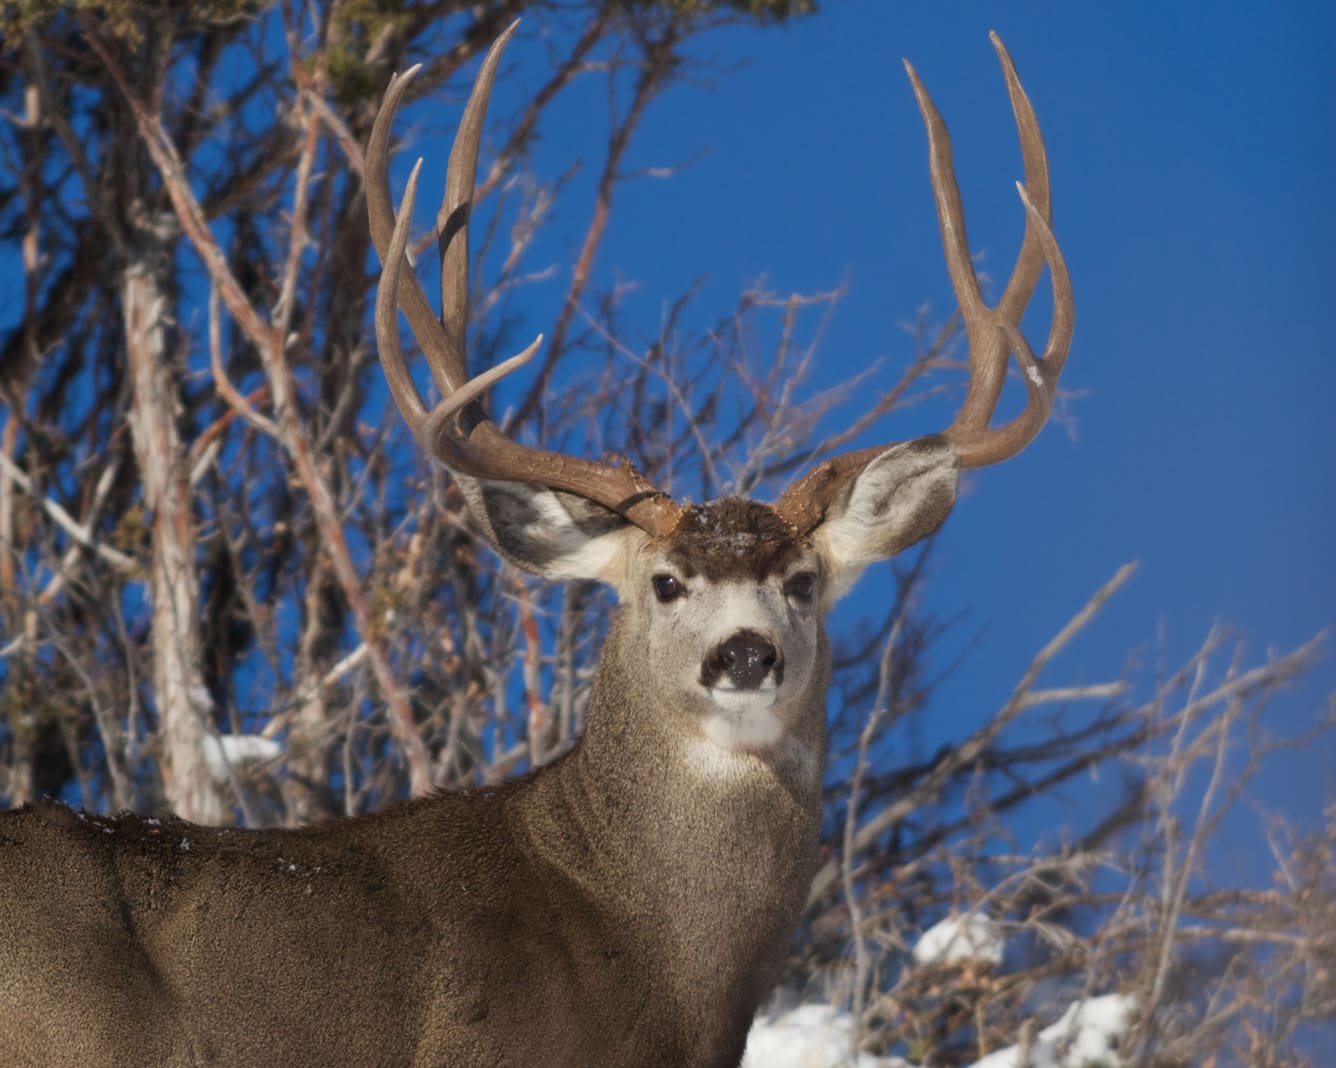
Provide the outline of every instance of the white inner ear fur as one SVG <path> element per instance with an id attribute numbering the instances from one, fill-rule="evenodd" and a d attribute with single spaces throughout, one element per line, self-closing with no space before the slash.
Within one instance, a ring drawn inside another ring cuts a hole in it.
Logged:
<path id="1" fill-rule="evenodd" d="M 956 496 L 957 464 L 955 449 L 942 438 L 929 438 L 893 446 L 874 459 L 830 505 L 825 519 L 812 536 L 814 543 L 826 566 L 829 576 L 824 596 L 827 607 L 850 589 L 868 564 L 894 555 L 934 532 L 949 512 Z"/>
<path id="2" fill-rule="evenodd" d="M 595 536 L 583 532 L 553 493 L 536 489 L 529 502 L 540 518 L 534 524 L 527 524 L 555 555 L 541 567 L 544 577 L 559 581 L 583 579 L 599 580 L 617 586 L 627 545 L 626 538 L 630 531 L 626 527 Z"/>
<path id="3" fill-rule="evenodd" d="M 618 587 L 624 578 L 627 554 L 633 551 L 635 542 L 648 536 L 625 521 L 598 534 L 580 525 L 556 493 L 543 486 L 526 483 L 482 480 L 456 474 L 455 478 L 482 537 L 503 557 L 527 572 L 558 581 L 575 580 L 597 580 Z"/>

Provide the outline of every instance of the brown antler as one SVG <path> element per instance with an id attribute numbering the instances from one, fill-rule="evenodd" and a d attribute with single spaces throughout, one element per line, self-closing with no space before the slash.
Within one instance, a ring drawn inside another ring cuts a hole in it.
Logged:
<path id="1" fill-rule="evenodd" d="M 647 481 L 628 460 L 618 467 L 521 445 L 504 435 L 473 401 L 495 382 L 527 361 L 542 342 L 541 334 L 523 353 L 470 380 L 465 355 L 469 277 L 468 227 L 482 127 L 495 73 L 502 53 L 519 22 L 513 23 L 492 45 L 478 73 L 450 155 L 443 202 L 437 220 L 441 264 L 442 316 L 438 321 L 415 274 L 403 268 L 421 159 L 413 169 L 398 216 L 392 209 L 388 175 L 389 134 L 393 119 L 417 66 L 390 80 L 367 148 L 366 191 L 371 233 L 383 266 L 374 315 L 380 359 L 396 405 L 423 447 L 454 472 L 477 478 L 529 482 L 580 495 L 609 507 L 654 536 L 670 534 L 682 514 L 681 507 Z M 402 350 L 397 318 L 401 306 L 417 337 L 443 399 L 429 413 L 413 381 Z"/>
<path id="2" fill-rule="evenodd" d="M 1000 59 L 1019 134 L 1025 173 L 1025 186 L 1016 183 L 1027 217 L 1025 233 L 1013 272 L 999 301 L 991 308 L 984 302 L 971 261 L 960 194 L 954 174 L 950 141 L 944 121 L 911 64 L 904 62 L 928 133 L 931 178 L 946 262 L 966 332 L 971 377 L 964 402 L 944 436 L 955 446 L 961 468 L 986 466 L 1013 457 L 1030 443 L 1047 421 L 1073 334 L 1074 308 L 1069 274 L 1051 228 L 1051 198 L 1045 149 L 1034 111 L 1021 85 L 1010 56 L 996 33 L 989 36 Z M 782 495 L 775 508 L 802 532 L 814 528 L 839 489 L 888 446 L 879 446 L 835 457 L 818 465 Z M 1052 324 L 1043 356 L 1036 358 L 1021 333 L 1019 323 L 1047 262 L 1054 291 Z M 1026 409 L 1008 424 L 994 429 L 989 424 L 997 408 L 1011 352 L 1015 353 L 1028 394 Z"/>

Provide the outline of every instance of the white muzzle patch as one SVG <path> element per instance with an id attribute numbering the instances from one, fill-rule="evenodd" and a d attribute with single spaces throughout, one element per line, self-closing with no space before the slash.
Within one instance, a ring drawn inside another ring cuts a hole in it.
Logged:
<path id="1" fill-rule="evenodd" d="M 714 708 L 705 718 L 703 728 L 706 738 L 718 747 L 734 752 L 756 751 L 771 748 L 781 740 L 784 734 L 783 724 L 773 711 L 778 689 L 772 682 L 754 690 L 742 690 L 714 687 L 709 691 Z"/>

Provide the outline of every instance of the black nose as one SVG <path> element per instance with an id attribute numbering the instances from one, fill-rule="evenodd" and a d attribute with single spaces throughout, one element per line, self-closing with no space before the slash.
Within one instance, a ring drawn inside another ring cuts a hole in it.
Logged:
<path id="1" fill-rule="evenodd" d="M 745 630 L 735 634 L 712 650 L 703 663 L 701 681 L 705 686 L 714 686 L 725 673 L 735 689 L 748 690 L 758 688 L 769 674 L 774 670 L 776 685 L 782 680 L 782 665 L 778 651 L 771 642 L 756 632 Z"/>

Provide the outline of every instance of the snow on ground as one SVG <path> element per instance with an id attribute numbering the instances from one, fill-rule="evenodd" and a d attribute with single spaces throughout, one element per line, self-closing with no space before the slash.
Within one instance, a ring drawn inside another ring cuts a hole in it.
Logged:
<path id="1" fill-rule="evenodd" d="M 1033 1068 L 1115 1068 L 1123 1063 L 1119 1052 L 1123 1038 L 1132 1025 L 1136 1007 L 1135 1000 L 1129 996 L 1114 994 L 1074 1002 L 1055 1023 L 1040 1031 L 1031 1049 L 1028 1064 Z M 1012 1046 L 995 1052 L 976 1062 L 971 1068 L 1016 1068 L 1020 1063 L 1020 1047 Z"/>
<path id="2" fill-rule="evenodd" d="M 770 1017 L 758 1018 L 752 1026 L 741 1068 L 915 1068 L 909 1062 L 897 1057 L 880 1057 L 862 1052 L 853 1057 L 854 1023 L 850 1012 L 823 1004 L 806 1004 Z M 1058 1020 L 1038 1033 L 1029 1051 L 1028 1068 L 1116 1068 L 1123 1063 L 1118 1050 L 1135 1017 L 1136 1002 L 1132 997 L 1115 994 L 1086 999 L 1071 1004 Z M 1012 1046 L 996 1051 L 975 1062 L 970 1068 L 1019 1068 L 1020 1047 Z"/>
<path id="3" fill-rule="evenodd" d="M 279 742 L 259 735 L 240 734 L 216 735 L 209 733 L 203 738 L 203 753 L 210 772 L 216 779 L 226 780 L 228 776 L 227 765 L 237 770 L 249 764 L 262 763 L 282 756 L 282 748 Z"/>
<path id="4" fill-rule="evenodd" d="M 921 966 L 956 963 L 969 961 L 996 966 L 1002 963 L 1005 946 L 1003 936 L 997 925 L 983 913 L 972 912 L 963 916 L 944 919 L 932 927 L 919 938 L 912 951 L 913 961 Z"/>
<path id="5" fill-rule="evenodd" d="M 823 1004 L 805 1004 L 770 1018 L 758 1018 L 752 1026 L 741 1068 L 887 1068 L 913 1068 L 900 1058 L 883 1058 L 860 1052 L 855 1059 L 850 1055 L 856 1029 L 850 1012 Z"/>

